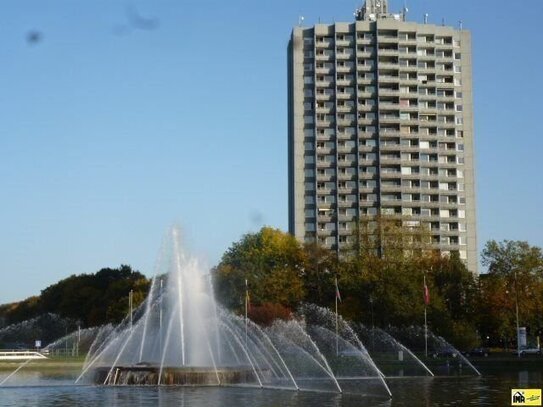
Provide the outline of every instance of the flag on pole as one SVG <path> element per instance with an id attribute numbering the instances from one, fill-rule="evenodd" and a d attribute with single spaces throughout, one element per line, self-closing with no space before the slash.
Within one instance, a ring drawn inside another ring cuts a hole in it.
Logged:
<path id="1" fill-rule="evenodd" d="M 430 299 L 429 290 L 425 280 L 425 277 L 424 280 L 424 301 L 425 305 L 428 305 L 430 301 Z"/>
<path id="2" fill-rule="evenodd" d="M 342 301 L 341 296 L 338 285 L 337 278 L 336 276 L 335 281 L 335 286 L 336 296 L 337 300 Z"/>

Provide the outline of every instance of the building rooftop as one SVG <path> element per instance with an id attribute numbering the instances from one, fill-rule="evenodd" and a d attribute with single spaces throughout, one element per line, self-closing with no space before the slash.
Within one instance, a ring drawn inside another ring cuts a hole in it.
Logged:
<path id="1" fill-rule="evenodd" d="M 366 0 L 364 4 L 361 8 L 357 9 L 355 13 L 356 20 L 365 21 L 375 21 L 378 19 L 393 19 L 399 21 L 405 21 L 405 15 L 407 10 L 408 9 L 404 8 L 401 13 L 389 13 L 388 0 Z"/>

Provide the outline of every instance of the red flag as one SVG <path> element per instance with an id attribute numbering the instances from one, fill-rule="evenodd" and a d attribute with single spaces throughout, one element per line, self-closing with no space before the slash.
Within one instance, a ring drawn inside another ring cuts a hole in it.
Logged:
<path id="1" fill-rule="evenodd" d="M 337 276 L 335 279 L 335 283 L 336 297 L 340 302 L 342 301 L 341 298 L 340 292 L 338 287 Z"/>
<path id="2" fill-rule="evenodd" d="M 428 288 L 424 279 L 424 299 L 425 305 L 428 305 L 430 301 L 430 297 Z"/>

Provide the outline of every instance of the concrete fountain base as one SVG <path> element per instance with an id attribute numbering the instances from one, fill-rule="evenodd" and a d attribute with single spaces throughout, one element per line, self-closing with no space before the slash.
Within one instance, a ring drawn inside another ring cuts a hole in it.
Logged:
<path id="1" fill-rule="evenodd" d="M 254 372 L 251 368 L 238 367 L 234 368 L 221 368 L 215 369 L 211 367 L 163 367 L 159 384 L 160 366 L 144 365 L 136 365 L 134 366 L 117 366 L 112 369 L 109 367 L 102 367 L 94 369 L 94 383 L 98 384 L 113 385 L 159 385 L 196 386 L 216 386 L 233 384 L 252 383 L 258 382 Z"/>

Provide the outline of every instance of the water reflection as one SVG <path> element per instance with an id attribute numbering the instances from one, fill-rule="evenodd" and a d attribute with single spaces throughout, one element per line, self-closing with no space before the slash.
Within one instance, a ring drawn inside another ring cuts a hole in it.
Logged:
<path id="1" fill-rule="evenodd" d="M 399 377 L 387 380 L 394 395 L 392 401 L 378 394 L 348 394 L 284 391 L 236 387 L 206 387 L 194 388 L 172 387 L 122 387 L 100 386 L 73 386 L 73 373 L 51 372 L 25 372 L 6 387 L 0 387 L 0 406 L 56 407 L 104 405 L 116 407 L 155 406 L 165 407 L 173 405 L 179 406 L 210 407 L 230 406 L 249 407 L 257 406 L 262 407 L 289 406 L 300 407 L 317 406 L 332 407 L 347 406 L 407 407 L 468 405 L 484 406 L 509 405 L 510 389 L 516 387 L 526 387 L 539 388 L 543 386 L 541 369 L 536 367 L 529 369 L 488 372 L 481 377 Z"/>

